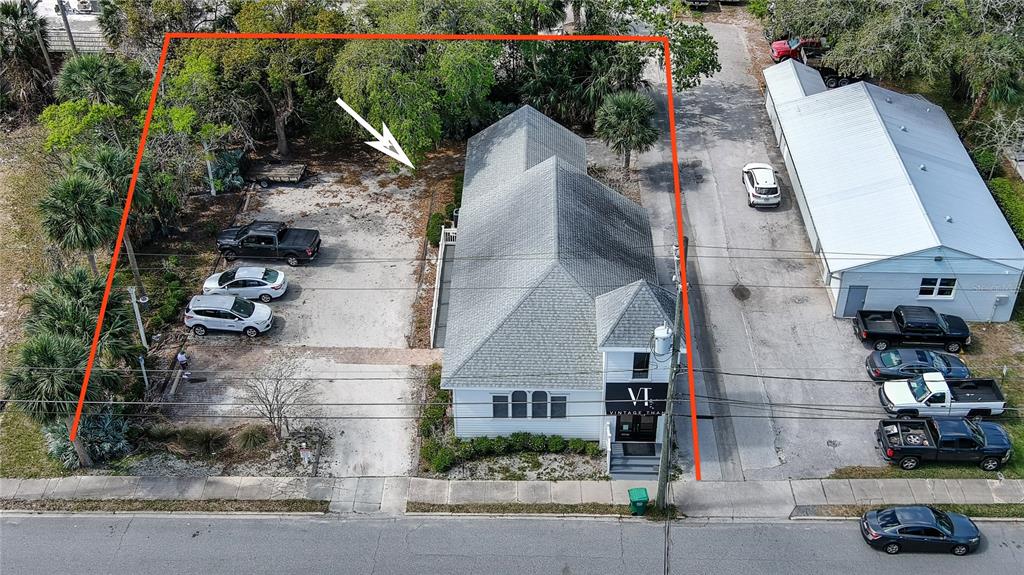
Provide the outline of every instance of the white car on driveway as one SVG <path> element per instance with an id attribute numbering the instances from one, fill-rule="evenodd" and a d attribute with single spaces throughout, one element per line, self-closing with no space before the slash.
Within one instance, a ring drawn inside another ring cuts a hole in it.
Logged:
<path id="1" fill-rule="evenodd" d="M 772 165 L 761 163 L 747 163 L 742 170 L 742 179 L 748 198 L 748 205 L 752 207 L 779 207 L 781 200 L 781 196 L 776 178 L 776 173 Z"/>
<path id="2" fill-rule="evenodd" d="M 212 275 L 203 284 L 203 295 L 215 295 L 219 294 L 236 296 L 248 299 L 258 299 L 264 303 L 268 303 L 284 294 L 287 288 L 287 281 L 284 273 L 278 270 L 260 267 L 241 267 Z"/>
<path id="3" fill-rule="evenodd" d="M 198 295 L 193 297 L 186 309 L 184 317 L 186 326 L 192 329 L 193 333 L 198 336 L 206 335 L 209 330 L 241 332 L 250 337 L 254 337 L 269 330 L 273 324 L 273 313 L 270 307 L 261 303 L 255 303 L 239 297 L 227 295 Z"/>

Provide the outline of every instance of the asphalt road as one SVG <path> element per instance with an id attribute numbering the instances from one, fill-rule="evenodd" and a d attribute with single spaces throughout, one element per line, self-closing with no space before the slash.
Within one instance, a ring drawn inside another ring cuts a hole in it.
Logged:
<path id="1" fill-rule="evenodd" d="M 647 522 L 587 519 L 538 519 L 442 518 L 350 519 L 316 517 L 29 515 L 3 514 L 0 518 L 0 572 L 5 574 L 210 573 L 356 573 L 537 574 L 612 573 L 647 574 L 664 572 L 665 525 Z M 675 523 L 670 527 L 669 572 L 690 574 L 851 573 L 912 572 L 918 573 L 1017 572 L 1024 561 L 1024 523 L 984 523 L 985 540 L 979 553 L 963 558 L 946 555 L 905 555 L 890 557 L 865 547 L 854 522 L 837 522 L 715 523 Z"/>

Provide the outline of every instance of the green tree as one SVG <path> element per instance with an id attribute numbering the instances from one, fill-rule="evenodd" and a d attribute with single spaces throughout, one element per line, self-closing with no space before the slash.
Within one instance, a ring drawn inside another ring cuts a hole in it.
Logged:
<path id="1" fill-rule="evenodd" d="M 37 108 L 43 101 L 49 76 L 46 57 L 36 35 L 38 30 L 45 44 L 47 29 L 44 18 L 35 15 L 33 9 L 34 3 L 25 3 L 20 0 L 5 0 L 0 3 L 0 110 L 5 99 L 14 103 L 23 109 Z"/>
<path id="2" fill-rule="evenodd" d="M 124 208 L 134 169 L 135 155 L 129 151 L 108 145 L 101 145 L 92 150 L 91 154 L 79 156 L 75 161 L 74 168 L 76 172 L 97 182 L 104 188 L 106 203 L 120 213 Z M 150 162 L 145 159 L 142 163 L 133 196 L 131 216 L 129 222 L 129 231 L 137 238 L 150 229 L 151 223 L 155 217 L 153 196 L 150 189 L 151 173 Z"/>
<path id="3" fill-rule="evenodd" d="M 132 102 L 137 98 L 144 84 L 141 72 L 136 65 L 109 54 L 84 54 L 70 59 L 58 73 L 56 95 L 63 101 L 83 99 L 92 103 L 118 105 L 128 108 L 141 108 L 141 106 L 131 106 Z"/>
<path id="4" fill-rule="evenodd" d="M 49 187 L 47 195 L 42 199 L 39 206 L 42 218 L 43 227 L 49 238 L 61 248 L 85 253 L 94 274 L 99 275 L 95 255 L 96 250 L 113 242 L 117 233 L 120 213 L 106 202 L 106 192 L 102 185 L 88 177 L 73 174 L 55 182 Z"/>
<path id="5" fill-rule="evenodd" d="M 235 31 L 233 18 L 242 3 L 236 0 L 100 0 L 99 26 L 108 44 L 129 58 L 139 58 L 145 61 L 149 70 L 155 70 L 165 32 Z"/>
<path id="6" fill-rule="evenodd" d="M 64 422 L 70 428 L 81 389 L 89 353 L 89 346 L 76 337 L 44 331 L 29 337 L 20 347 L 16 366 L 3 375 L 3 384 L 9 398 L 21 402 L 20 408 L 35 420 L 45 424 Z M 85 400 L 94 401 L 102 397 L 103 391 L 117 384 L 119 378 L 114 371 L 100 368 L 93 371 Z M 80 435 L 73 443 L 82 467 L 91 467 L 92 461 Z"/>
<path id="7" fill-rule="evenodd" d="M 652 125 L 655 109 L 653 101 L 645 94 L 634 92 L 620 92 L 608 96 L 598 111 L 595 126 L 595 132 L 598 137 L 624 158 L 624 168 L 629 170 L 632 153 L 643 153 L 652 148 L 658 138 L 658 130 Z"/>

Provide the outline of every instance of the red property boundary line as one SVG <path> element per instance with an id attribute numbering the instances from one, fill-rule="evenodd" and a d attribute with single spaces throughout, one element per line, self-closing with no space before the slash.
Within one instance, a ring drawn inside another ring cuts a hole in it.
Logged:
<path id="1" fill-rule="evenodd" d="M 667 91 L 667 107 L 670 136 L 678 246 L 682 249 L 684 245 L 683 219 L 673 96 L 669 38 L 663 36 L 593 35 L 548 36 L 544 35 L 424 34 L 379 34 L 215 33 L 186 33 L 174 32 L 165 34 L 133 169 L 132 176 L 108 273 L 103 297 L 70 434 L 72 440 L 76 438 L 91 375 L 93 369 L 104 318 L 118 261 L 153 114 L 171 39 L 207 39 L 238 40 L 242 39 L 307 40 L 425 40 L 448 41 L 568 41 L 646 42 L 662 44 Z M 680 279 L 687 361 L 691 428 L 696 480 L 701 480 L 701 473 L 694 373 L 692 358 L 692 342 L 685 261 L 680 259 Z"/>

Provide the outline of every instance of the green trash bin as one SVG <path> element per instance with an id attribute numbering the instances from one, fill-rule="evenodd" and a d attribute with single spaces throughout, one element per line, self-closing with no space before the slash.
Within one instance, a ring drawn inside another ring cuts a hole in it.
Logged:
<path id="1" fill-rule="evenodd" d="M 646 488 L 632 488 L 628 490 L 630 502 L 630 511 L 632 516 L 643 515 L 646 513 L 647 505 L 649 501 L 648 493 Z"/>

